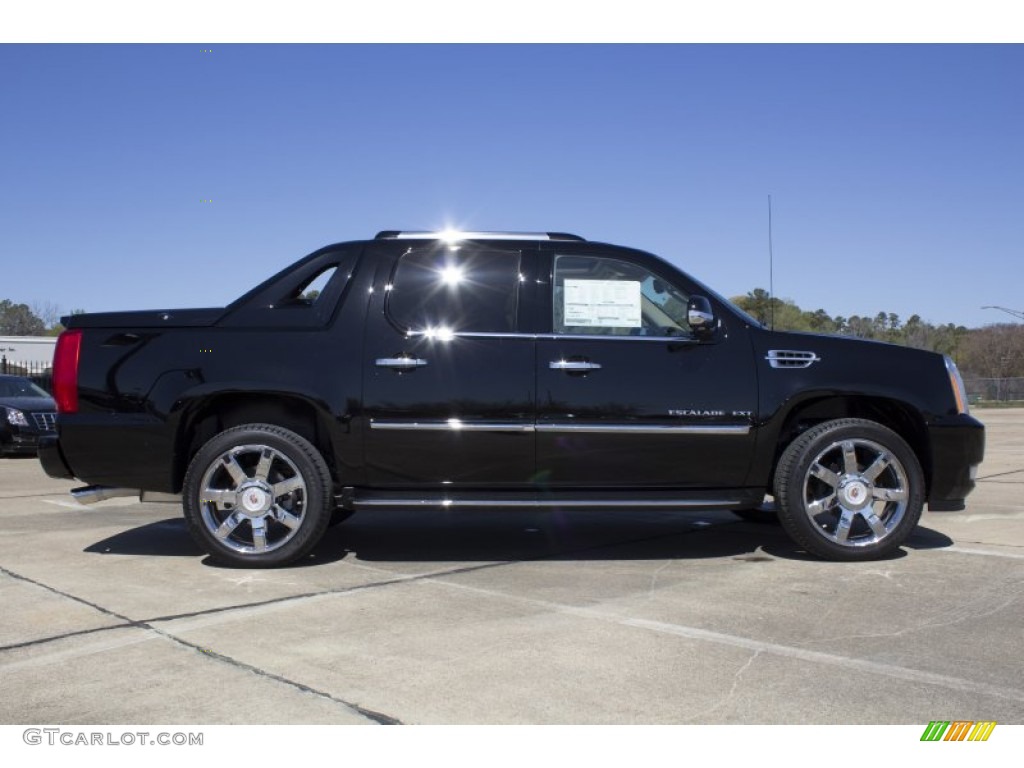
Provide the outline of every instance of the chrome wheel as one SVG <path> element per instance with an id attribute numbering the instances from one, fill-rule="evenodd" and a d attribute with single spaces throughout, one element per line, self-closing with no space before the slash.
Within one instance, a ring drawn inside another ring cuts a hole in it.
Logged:
<path id="1" fill-rule="evenodd" d="M 879 543 L 896 529 L 906 513 L 909 495 L 907 472 L 893 452 L 873 441 L 861 439 L 849 439 L 832 443 L 813 458 L 803 484 L 803 498 L 805 511 L 818 533 L 829 541 L 841 546 L 860 547 Z"/>
<path id="2" fill-rule="evenodd" d="M 186 474 L 183 492 L 185 516 L 193 537 L 215 559 L 228 564 L 260 567 L 284 565 L 309 553 L 326 530 L 334 504 L 331 475 L 322 456 L 310 442 L 294 432 L 269 424 L 248 424 L 226 430 L 208 441 L 194 457 Z"/>
<path id="3" fill-rule="evenodd" d="M 867 560 L 888 556 L 900 547 L 916 526 L 923 508 L 925 488 L 924 476 L 916 455 L 903 438 L 887 427 L 872 421 L 850 418 L 825 422 L 803 432 L 785 448 L 779 459 L 774 482 L 779 521 L 792 539 L 810 553 L 832 560 Z"/>
<path id="4" fill-rule="evenodd" d="M 305 482 L 293 462 L 280 452 L 266 445 L 241 445 L 224 452 L 209 466 L 200 483 L 200 502 L 202 519 L 207 529 L 228 548 L 241 553 L 267 553 L 279 548 L 293 537 L 302 523 L 307 492 Z"/>

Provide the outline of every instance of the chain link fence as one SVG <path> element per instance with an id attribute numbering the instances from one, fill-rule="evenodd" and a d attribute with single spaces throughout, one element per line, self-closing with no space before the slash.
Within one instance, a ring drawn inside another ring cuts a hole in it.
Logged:
<path id="1" fill-rule="evenodd" d="M 968 399 L 972 404 L 986 402 L 997 402 L 1024 401 L 1024 376 L 1014 378 L 965 378 L 964 382 L 968 395 Z"/>
<path id="2" fill-rule="evenodd" d="M 52 361 L 14 362 L 10 361 L 4 356 L 0 356 L 0 374 L 5 374 L 25 376 L 48 392 L 52 393 Z"/>

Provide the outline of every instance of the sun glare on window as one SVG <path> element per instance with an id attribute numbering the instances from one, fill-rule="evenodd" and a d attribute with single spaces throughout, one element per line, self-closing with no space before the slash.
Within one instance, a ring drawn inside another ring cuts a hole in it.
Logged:
<path id="1" fill-rule="evenodd" d="M 443 268 L 440 272 L 441 279 L 444 284 L 450 286 L 457 286 L 464 278 L 462 267 L 450 265 Z"/>

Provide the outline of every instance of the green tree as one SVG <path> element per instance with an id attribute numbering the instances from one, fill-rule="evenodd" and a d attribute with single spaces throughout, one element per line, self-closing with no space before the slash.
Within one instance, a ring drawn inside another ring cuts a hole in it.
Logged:
<path id="1" fill-rule="evenodd" d="M 839 330 L 839 326 L 838 319 L 833 319 L 824 309 L 818 308 L 816 311 L 805 313 L 807 321 L 811 330 L 821 333 L 833 333 Z"/>
<path id="2" fill-rule="evenodd" d="M 773 301 L 767 291 L 761 288 L 757 288 L 741 297 L 734 297 L 731 301 L 752 316 L 762 324 L 766 326 L 770 324 L 771 316 L 771 310 Z"/>
<path id="3" fill-rule="evenodd" d="M 0 300 L 0 335 L 17 336 L 44 335 L 46 328 L 43 320 L 36 316 L 26 304 L 15 304 L 8 299 Z"/>
<path id="4" fill-rule="evenodd" d="M 1024 367 L 1024 325 L 1008 325 L 1016 331 L 1001 331 L 995 326 L 972 330 L 951 323 L 943 326 L 931 325 L 915 313 L 904 324 L 897 313 L 880 311 L 873 315 L 860 315 L 830 317 L 826 310 L 804 311 L 792 301 L 772 298 L 765 289 L 756 288 L 744 296 L 733 298 L 733 302 L 766 325 L 772 325 L 773 315 L 775 329 L 831 333 L 857 338 L 882 341 L 928 350 L 952 356 L 959 364 L 961 356 L 968 362 L 972 375 L 982 377 L 1019 375 L 1024 377 L 1024 368 L 1020 374 L 974 372 L 979 371 L 1009 370 L 1005 361 L 1019 359 Z M 1016 347 L 1016 332 L 1020 334 L 1022 347 Z M 996 365 L 997 359 L 1004 362 L 1001 368 Z M 1010 338 L 996 337 L 1006 333 Z"/>
<path id="5" fill-rule="evenodd" d="M 793 301 L 770 296 L 767 291 L 761 288 L 757 288 L 744 296 L 732 298 L 732 302 L 752 316 L 765 326 L 772 327 L 778 330 L 812 330 L 812 325 L 810 319 L 806 315 Z"/>
<path id="6" fill-rule="evenodd" d="M 1006 323 L 987 326 L 963 334 L 960 362 L 967 376 L 985 378 L 1024 377 L 1024 325 Z"/>

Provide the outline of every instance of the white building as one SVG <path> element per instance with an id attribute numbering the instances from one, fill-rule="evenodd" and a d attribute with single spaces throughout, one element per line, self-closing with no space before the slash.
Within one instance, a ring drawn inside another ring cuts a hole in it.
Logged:
<path id="1" fill-rule="evenodd" d="M 57 337 L 21 336 L 0 336 L 0 359 L 6 359 L 7 364 L 15 364 L 19 365 L 32 364 L 36 366 L 40 364 L 48 364 L 52 362 Z"/>

